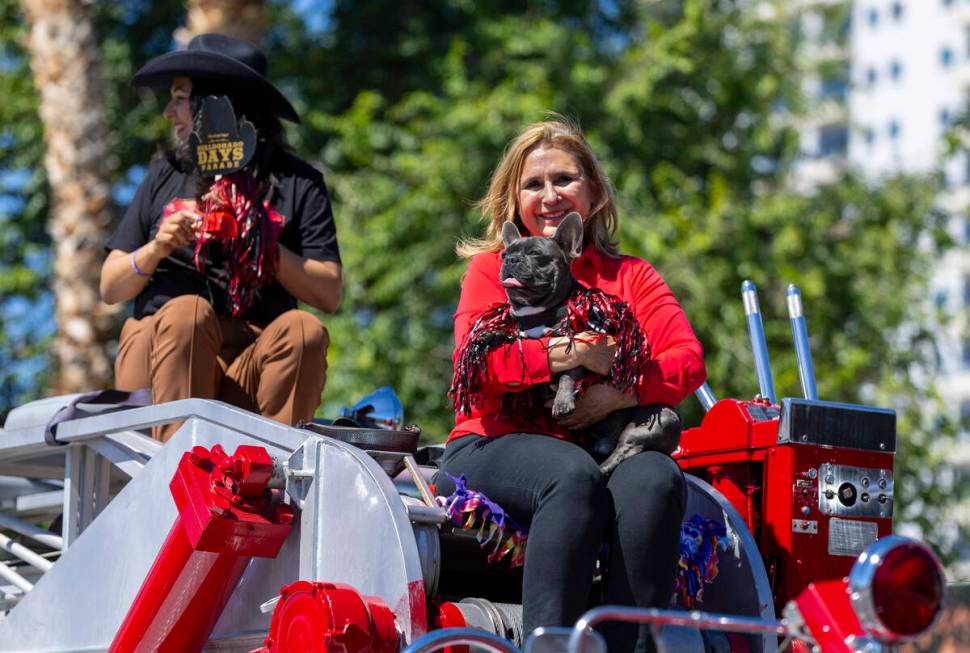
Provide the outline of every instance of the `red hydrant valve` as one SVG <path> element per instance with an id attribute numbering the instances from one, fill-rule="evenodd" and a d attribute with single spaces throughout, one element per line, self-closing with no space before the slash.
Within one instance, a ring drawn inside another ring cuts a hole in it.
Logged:
<path id="1" fill-rule="evenodd" d="M 292 508 L 280 502 L 280 493 L 270 493 L 267 488 L 272 472 L 272 460 L 263 447 L 239 446 L 233 456 L 228 456 L 218 444 L 210 451 L 199 445 L 183 456 L 170 487 L 188 538 L 194 550 L 260 557 L 275 557 L 289 533 L 293 517 Z"/>
<path id="2" fill-rule="evenodd" d="M 399 643 L 394 614 L 381 598 L 360 595 L 351 585 L 302 581 L 298 581 L 281 589 L 280 600 L 274 612 L 269 635 L 264 642 L 264 647 L 252 653 L 396 653 Z"/>

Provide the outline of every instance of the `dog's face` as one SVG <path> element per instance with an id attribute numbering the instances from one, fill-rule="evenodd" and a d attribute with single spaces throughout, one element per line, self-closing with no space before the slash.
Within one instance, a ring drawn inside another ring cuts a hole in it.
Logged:
<path id="1" fill-rule="evenodd" d="M 574 212 L 566 216 L 558 227 L 553 237 L 522 237 L 514 223 L 510 221 L 503 225 L 502 235 L 505 248 L 502 260 L 500 279 L 513 308 L 527 307 L 550 308 L 562 302 L 571 284 L 570 264 L 581 253 L 583 234 L 582 218 Z"/>

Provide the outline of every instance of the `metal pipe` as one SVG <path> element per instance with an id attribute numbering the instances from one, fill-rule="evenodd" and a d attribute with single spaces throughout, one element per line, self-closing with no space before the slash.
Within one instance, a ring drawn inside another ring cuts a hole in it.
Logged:
<path id="1" fill-rule="evenodd" d="M 448 628 L 432 631 L 414 641 L 400 653 L 430 653 L 448 646 L 459 645 L 468 645 L 483 648 L 494 653 L 521 653 L 520 649 L 504 638 L 477 628 Z"/>
<path id="2" fill-rule="evenodd" d="M 53 565 L 53 563 L 24 546 L 14 541 L 0 532 L 0 547 L 36 568 L 45 572 L 49 570 Z"/>
<path id="3" fill-rule="evenodd" d="M 751 280 L 745 280 L 742 284 L 742 298 L 754 357 L 754 361 L 758 378 L 761 396 L 768 399 L 772 404 L 776 403 L 775 395 L 765 335 L 762 322 L 756 286 Z"/>
<path id="4" fill-rule="evenodd" d="M 63 548 L 63 539 L 59 536 L 35 525 L 12 516 L 0 513 L 0 527 L 9 529 L 31 538 L 36 541 L 59 550 Z"/>
<path id="5" fill-rule="evenodd" d="M 0 561 L 0 577 L 1 577 L 20 588 L 25 593 L 33 589 L 33 585 L 26 579 L 18 573 L 11 569 L 4 563 Z"/>
<path id="6" fill-rule="evenodd" d="M 651 608 L 638 608 L 618 606 L 602 606 L 588 611 L 581 616 L 574 628 L 569 640 L 568 653 L 583 653 L 587 643 L 591 637 L 592 627 L 603 621 L 617 621 L 646 624 L 685 626 L 697 629 L 711 629 L 742 633 L 766 633 L 784 636 L 788 631 L 787 625 L 782 622 L 723 614 L 703 613 L 699 611 L 686 612 Z"/>
<path id="7" fill-rule="evenodd" d="M 404 465 L 411 476 L 412 481 L 417 488 L 422 499 L 427 507 L 435 509 L 440 509 L 426 481 L 418 468 L 417 464 L 412 455 L 405 455 L 403 458 Z"/>
<path id="8" fill-rule="evenodd" d="M 272 464 L 272 469 L 271 476 L 266 486 L 271 489 L 285 489 L 287 476 L 287 464 L 284 458 L 277 456 L 271 456 Z"/>
<path id="9" fill-rule="evenodd" d="M 705 382 L 695 391 L 695 395 L 698 399 L 706 412 L 710 410 L 713 405 L 718 401 L 712 390 L 707 382 Z"/>
<path id="10" fill-rule="evenodd" d="M 804 314 L 800 290 L 795 284 L 789 284 L 787 291 L 787 302 L 798 369 L 804 397 L 810 400 L 818 400 L 818 395 L 812 357 L 807 330 L 807 325 Z"/>

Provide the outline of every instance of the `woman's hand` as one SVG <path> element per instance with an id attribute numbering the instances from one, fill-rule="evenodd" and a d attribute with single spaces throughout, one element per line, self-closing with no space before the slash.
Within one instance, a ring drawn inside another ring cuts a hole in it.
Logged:
<path id="1" fill-rule="evenodd" d="M 582 394 L 577 397 L 575 411 L 557 421 L 559 425 L 572 430 L 579 430 L 587 428 L 603 419 L 615 410 L 638 405 L 637 397 L 631 393 L 624 392 L 611 385 L 604 383 L 599 383 L 586 388 Z"/>
<path id="2" fill-rule="evenodd" d="M 159 229 L 150 245 L 155 251 L 159 262 L 178 248 L 186 245 L 197 237 L 201 220 L 194 210 L 194 200 L 190 208 L 182 209 L 167 216 L 162 222 Z"/>
<path id="3" fill-rule="evenodd" d="M 551 338 L 549 342 L 549 355 L 550 371 L 555 374 L 577 367 L 583 367 L 602 376 L 609 376 L 611 370 L 616 349 L 614 337 L 591 331 L 575 334 L 570 348 L 570 339 L 565 336 Z"/>
<path id="4" fill-rule="evenodd" d="M 134 298 L 145 288 L 159 264 L 177 248 L 187 244 L 197 237 L 201 221 L 194 211 L 195 205 L 194 200 L 183 200 L 184 208 L 170 214 L 161 223 L 154 239 L 133 252 L 114 250 L 110 252 L 102 267 L 100 283 L 100 289 L 103 301 L 108 304 L 114 304 Z"/>

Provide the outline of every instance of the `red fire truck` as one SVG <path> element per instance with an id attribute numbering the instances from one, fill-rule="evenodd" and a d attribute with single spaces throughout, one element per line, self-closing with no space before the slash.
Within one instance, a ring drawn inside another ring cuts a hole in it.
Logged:
<path id="1" fill-rule="evenodd" d="M 401 410 L 391 392 L 377 392 L 350 410 L 364 426 L 329 424 L 290 428 L 217 401 L 189 400 L 122 410 L 84 403 L 85 397 L 52 398 L 13 410 L 0 433 L 0 606 L 0 651 L 202 651 L 387 653 L 482 649 L 505 653 L 602 652 L 606 647 L 594 626 L 611 619 L 652 624 L 660 651 L 770 652 L 789 645 L 793 651 L 876 652 L 917 637 L 932 627 L 941 612 L 944 583 L 941 565 L 927 545 L 892 534 L 896 424 L 893 410 L 818 400 L 799 292 L 789 288 L 789 308 L 804 397 L 775 398 L 754 285 L 746 281 L 742 292 L 761 388 L 754 400 L 717 399 L 706 385 L 697 393 L 707 412 L 700 426 L 684 431 L 676 459 L 686 473 L 689 490 L 677 595 L 664 610 L 595 605 L 573 627 L 521 632 L 521 571 L 487 561 L 477 532 L 454 524 L 428 485 L 440 447 L 417 447 L 418 432 L 401 428 Z M 178 420 L 184 424 L 164 446 L 147 436 L 150 426 Z M 50 427 L 51 415 L 80 398 L 86 414 Z"/>

